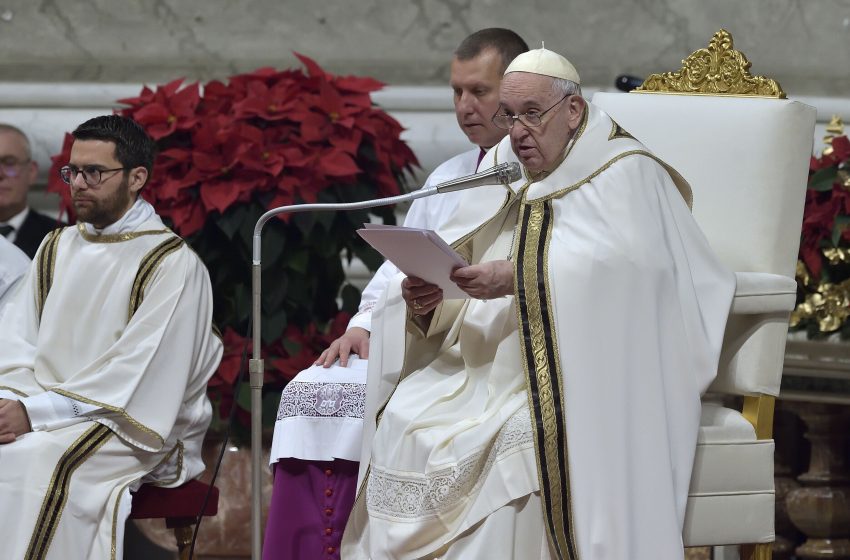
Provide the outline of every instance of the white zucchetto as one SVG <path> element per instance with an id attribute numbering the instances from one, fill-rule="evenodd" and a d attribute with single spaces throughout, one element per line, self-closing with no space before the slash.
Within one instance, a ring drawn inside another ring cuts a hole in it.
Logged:
<path id="1" fill-rule="evenodd" d="M 554 78 L 565 79 L 580 84 L 580 78 L 578 73 L 574 66 L 564 57 L 554 52 L 543 48 L 528 51 L 517 56 L 506 69 L 504 73 L 506 75 L 512 72 L 524 72 L 552 77 Z"/>

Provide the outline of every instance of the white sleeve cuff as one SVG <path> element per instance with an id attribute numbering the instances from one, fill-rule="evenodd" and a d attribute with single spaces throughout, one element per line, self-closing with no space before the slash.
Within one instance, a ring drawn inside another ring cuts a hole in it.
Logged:
<path id="1" fill-rule="evenodd" d="M 371 320 L 372 308 L 358 313 L 352 317 L 348 325 L 347 329 L 350 329 L 354 327 L 359 327 L 371 332 Z"/>
<path id="2" fill-rule="evenodd" d="M 49 431 L 72 425 L 87 419 L 91 414 L 103 410 L 98 407 L 77 401 L 50 391 L 20 399 L 21 403 L 25 406 L 33 431 Z"/>

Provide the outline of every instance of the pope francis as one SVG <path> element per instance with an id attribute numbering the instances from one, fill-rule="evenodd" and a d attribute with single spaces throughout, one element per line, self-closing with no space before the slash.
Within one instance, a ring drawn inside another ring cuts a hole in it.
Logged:
<path id="1" fill-rule="evenodd" d="M 525 174 L 515 184 L 471 189 L 439 232 L 472 264 L 453 272 L 453 279 L 470 297 L 463 300 L 444 300 L 439 288 L 416 278 L 396 277 L 373 314 L 360 490 L 343 541 L 343 559 L 496 559 L 669 560 L 683 557 L 681 532 L 700 416 L 700 396 L 714 376 L 734 287 L 734 276 L 717 262 L 690 213 L 691 194 L 687 182 L 608 116 L 581 98 L 579 74 L 565 58 L 543 48 L 519 55 L 505 71 L 494 123 L 510 133 L 483 158 L 481 170 L 506 161 L 520 162 Z"/>

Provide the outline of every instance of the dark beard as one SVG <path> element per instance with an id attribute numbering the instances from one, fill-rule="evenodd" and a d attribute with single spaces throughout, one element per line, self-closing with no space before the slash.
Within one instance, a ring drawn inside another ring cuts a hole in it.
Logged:
<path id="1" fill-rule="evenodd" d="M 75 209 L 78 221 L 90 223 L 97 228 L 101 229 L 119 220 L 129 208 L 131 205 L 132 195 L 129 190 L 129 178 L 125 176 L 122 180 L 116 191 L 110 196 L 104 199 L 95 199 L 92 205 L 81 208 L 75 204 Z"/>

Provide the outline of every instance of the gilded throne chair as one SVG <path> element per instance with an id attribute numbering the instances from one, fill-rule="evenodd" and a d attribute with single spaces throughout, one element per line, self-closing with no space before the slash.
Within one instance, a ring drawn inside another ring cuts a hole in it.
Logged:
<path id="1" fill-rule="evenodd" d="M 776 81 L 750 74 L 747 58 L 734 48 L 729 33 L 721 29 L 706 47 L 685 58 L 681 71 L 652 75 L 633 93 L 597 93 L 592 101 L 689 181 L 694 193 L 693 213 L 711 245 L 723 263 L 737 274 L 737 288 L 727 327 L 717 376 L 703 400 L 701 421 L 682 537 L 685 547 L 739 545 L 743 560 L 770 559 L 774 532 L 775 505 L 772 426 L 774 400 L 779 391 L 789 314 L 795 306 L 796 288 L 794 277 L 816 113 L 814 108 L 787 99 Z M 743 400 L 743 407 L 727 406 Z"/>

